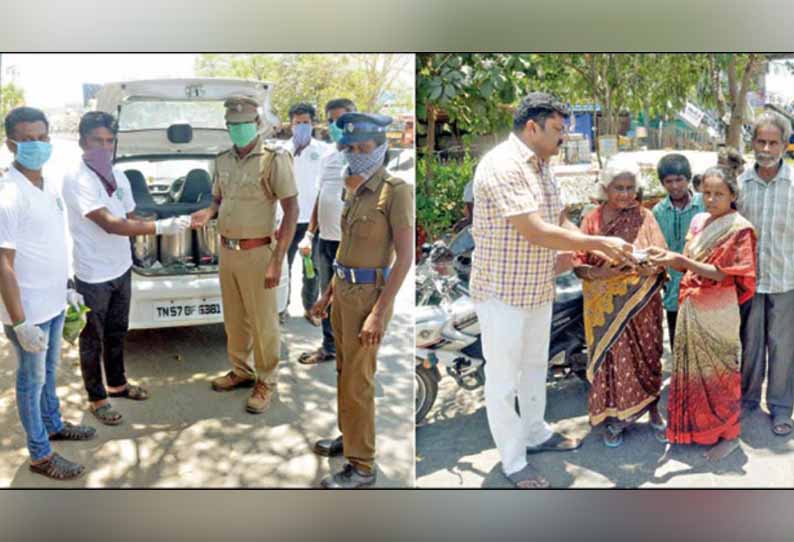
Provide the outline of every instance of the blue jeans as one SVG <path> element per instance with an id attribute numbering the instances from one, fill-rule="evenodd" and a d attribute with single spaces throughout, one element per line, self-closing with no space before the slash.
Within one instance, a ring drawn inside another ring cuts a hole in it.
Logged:
<path id="1" fill-rule="evenodd" d="M 48 336 L 48 346 L 46 352 L 34 353 L 27 352 L 21 347 L 11 326 L 4 326 L 4 330 L 16 354 L 18 365 L 16 387 L 16 399 L 19 416 L 27 435 L 27 446 L 32 460 L 36 461 L 47 457 L 52 451 L 49 440 L 49 435 L 61 431 L 63 427 L 56 390 L 56 371 L 60 357 L 62 333 L 64 322 L 64 312 L 50 320 L 38 325 Z"/>

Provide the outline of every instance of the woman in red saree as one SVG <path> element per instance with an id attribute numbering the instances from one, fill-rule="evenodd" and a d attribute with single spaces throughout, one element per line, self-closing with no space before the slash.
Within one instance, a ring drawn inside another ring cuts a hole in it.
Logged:
<path id="1" fill-rule="evenodd" d="M 604 441 L 609 448 L 622 445 L 624 428 L 649 411 L 653 427 L 661 431 L 665 426 L 658 409 L 662 377 L 661 359 L 663 350 L 661 289 L 665 279 L 664 267 L 641 265 L 631 268 L 615 268 L 593 253 L 579 253 L 574 271 L 583 281 L 585 331 L 589 355 L 587 377 L 591 385 L 588 394 L 588 413 L 593 427 L 606 422 Z M 637 179 L 639 171 L 636 165 L 607 165 L 600 182 L 605 202 L 584 218 L 580 227 L 584 234 L 616 236 L 634 244 L 637 258 L 642 258 L 642 251 L 650 247 L 667 248 L 664 237 L 652 213 L 640 206 L 637 197 Z"/>
<path id="2" fill-rule="evenodd" d="M 737 449 L 740 430 L 741 375 L 739 363 L 740 341 L 740 318 L 739 305 L 752 297 L 755 290 L 756 237 L 752 225 L 733 209 L 737 193 L 736 180 L 720 169 L 712 168 L 703 174 L 702 191 L 707 212 L 693 217 L 683 255 L 655 250 L 649 256 L 654 263 L 667 265 L 684 272 L 679 295 L 679 311 L 668 405 L 667 441 L 677 444 L 715 445 L 704 455 L 714 462 Z"/>

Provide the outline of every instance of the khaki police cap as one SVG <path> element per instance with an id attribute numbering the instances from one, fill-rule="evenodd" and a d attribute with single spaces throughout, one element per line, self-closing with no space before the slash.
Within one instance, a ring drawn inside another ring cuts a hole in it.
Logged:
<path id="1" fill-rule="evenodd" d="M 258 114 L 257 110 L 258 104 L 255 99 L 245 96 L 231 96 L 225 100 L 224 105 L 226 109 L 225 120 L 230 123 L 254 122 Z"/>

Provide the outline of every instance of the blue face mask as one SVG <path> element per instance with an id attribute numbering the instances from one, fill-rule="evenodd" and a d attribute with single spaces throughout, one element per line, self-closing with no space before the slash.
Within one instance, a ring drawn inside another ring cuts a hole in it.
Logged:
<path id="1" fill-rule="evenodd" d="M 292 127 L 293 141 L 295 146 L 300 148 L 308 145 L 311 140 L 312 130 L 312 124 L 301 123 L 303 124 L 297 124 Z"/>
<path id="2" fill-rule="evenodd" d="M 37 171 L 42 169 L 43 165 L 48 161 L 51 156 L 52 150 L 52 146 L 49 142 L 35 141 L 24 141 L 20 142 L 12 140 L 16 145 L 16 149 L 15 160 L 23 167 L 29 170 Z"/>

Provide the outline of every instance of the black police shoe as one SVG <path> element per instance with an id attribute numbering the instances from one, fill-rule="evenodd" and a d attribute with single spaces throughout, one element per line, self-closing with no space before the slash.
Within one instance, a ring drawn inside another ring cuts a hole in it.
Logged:
<path id="1" fill-rule="evenodd" d="M 376 482 L 376 473 L 374 469 L 371 473 L 362 473 L 351 464 L 346 462 L 342 471 L 338 472 L 331 476 L 323 479 L 321 483 L 322 487 L 329 489 L 352 489 L 363 488 L 371 486 Z"/>
<path id="2" fill-rule="evenodd" d="M 343 439 L 341 435 L 334 439 L 321 439 L 314 444 L 313 450 L 315 454 L 328 457 L 343 455 Z"/>

